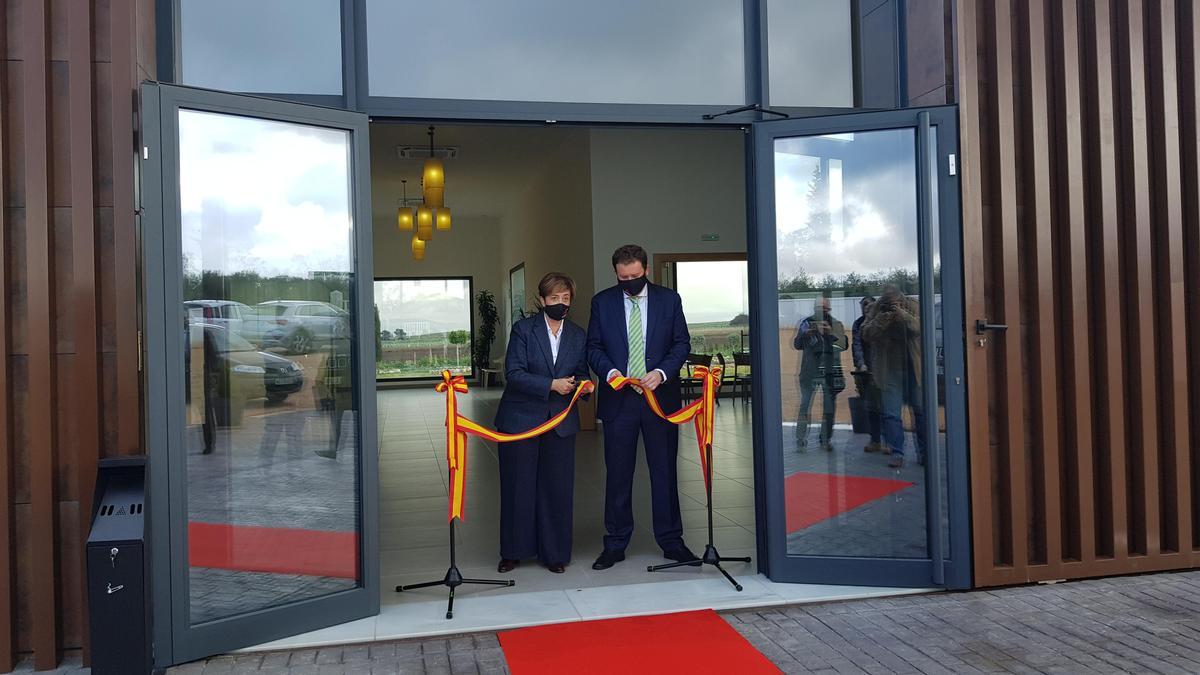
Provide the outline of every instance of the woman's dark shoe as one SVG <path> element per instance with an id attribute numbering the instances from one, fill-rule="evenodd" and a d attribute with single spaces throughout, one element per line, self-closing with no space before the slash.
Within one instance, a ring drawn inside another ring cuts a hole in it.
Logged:
<path id="1" fill-rule="evenodd" d="M 553 564 L 549 564 L 546 566 L 549 571 L 553 573 L 560 574 L 565 572 L 565 565 L 560 563 L 555 563 Z"/>
<path id="2" fill-rule="evenodd" d="M 888 464 L 889 468 L 902 468 L 904 464 L 904 456 L 900 454 L 892 454 Z"/>
<path id="3" fill-rule="evenodd" d="M 509 559 L 502 559 L 497 566 L 497 571 L 500 573 L 509 573 L 519 565 L 519 560 Z"/>

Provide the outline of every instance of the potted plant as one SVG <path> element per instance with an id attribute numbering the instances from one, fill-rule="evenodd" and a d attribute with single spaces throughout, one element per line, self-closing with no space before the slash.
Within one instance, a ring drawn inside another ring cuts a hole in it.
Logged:
<path id="1" fill-rule="evenodd" d="M 499 322 L 499 315 L 494 296 L 490 291 L 482 290 L 475 295 L 476 307 L 480 321 L 478 333 L 473 348 L 473 360 L 477 368 L 484 369 L 490 367 L 492 346 L 495 340 L 497 327 Z"/>

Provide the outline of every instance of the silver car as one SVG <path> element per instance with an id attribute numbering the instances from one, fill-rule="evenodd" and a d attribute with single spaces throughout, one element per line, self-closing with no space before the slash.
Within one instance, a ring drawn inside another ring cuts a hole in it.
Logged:
<path id="1" fill-rule="evenodd" d="M 305 354 L 311 352 L 314 346 L 349 334 L 350 315 L 347 311 L 328 303 L 317 301 L 280 300 L 260 303 L 254 307 L 253 316 L 243 322 L 241 333 L 247 339 L 263 348 L 282 348 L 293 354 Z"/>

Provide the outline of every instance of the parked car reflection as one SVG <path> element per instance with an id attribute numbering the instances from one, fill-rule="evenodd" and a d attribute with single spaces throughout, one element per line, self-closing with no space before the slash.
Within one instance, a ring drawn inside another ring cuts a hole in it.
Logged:
<path id="1" fill-rule="evenodd" d="M 330 339 L 348 336 L 350 315 L 347 311 L 328 303 L 316 301 L 277 300 L 260 303 L 254 307 L 254 312 L 242 324 L 242 335 L 264 349 L 281 348 L 292 354 L 307 354 L 316 346 L 327 344 Z"/>
<path id="2" fill-rule="evenodd" d="M 207 407 L 215 409 L 216 424 L 220 426 L 238 426 L 246 401 L 265 398 L 272 403 L 280 403 L 303 387 L 303 370 L 300 364 L 279 355 L 261 351 L 245 339 L 222 326 L 206 323 L 191 323 L 187 329 L 189 340 L 189 354 L 185 362 L 188 380 L 194 391 L 202 387 Z"/>

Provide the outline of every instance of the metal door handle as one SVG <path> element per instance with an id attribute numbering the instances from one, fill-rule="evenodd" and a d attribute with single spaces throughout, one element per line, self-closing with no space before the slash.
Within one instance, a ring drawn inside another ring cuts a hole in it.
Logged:
<path id="1" fill-rule="evenodd" d="M 977 334 L 982 335 L 989 331 L 1006 331 L 1009 327 L 1004 324 L 993 324 L 989 323 L 984 319 L 976 320 L 976 324 L 975 326 Z"/>

